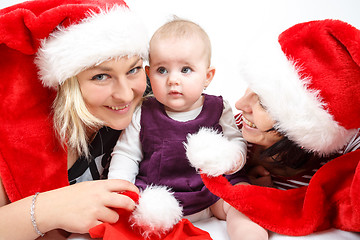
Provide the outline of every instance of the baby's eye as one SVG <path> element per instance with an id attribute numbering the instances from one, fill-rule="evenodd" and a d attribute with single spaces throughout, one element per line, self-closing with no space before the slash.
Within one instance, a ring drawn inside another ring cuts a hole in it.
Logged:
<path id="1" fill-rule="evenodd" d="M 186 74 L 191 72 L 192 71 L 190 67 L 183 67 L 181 71 L 181 72 Z"/>
<path id="2" fill-rule="evenodd" d="M 157 72 L 161 73 L 159 74 L 163 74 L 167 73 L 167 71 L 164 67 L 159 67 L 157 70 Z"/>
<path id="3" fill-rule="evenodd" d="M 94 76 L 90 79 L 92 80 L 101 81 L 103 81 L 109 78 L 110 76 L 106 74 L 98 74 Z"/>

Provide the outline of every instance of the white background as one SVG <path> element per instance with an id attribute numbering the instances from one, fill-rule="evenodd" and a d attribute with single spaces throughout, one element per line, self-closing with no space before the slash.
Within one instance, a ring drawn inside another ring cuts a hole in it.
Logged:
<path id="1" fill-rule="evenodd" d="M 212 64 L 216 69 L 216 73 L 213 81 L 206 91 L 211 94 L 222 95 L 228 100 L 233 107 L 236 101 L 242 94 L 246 86 L 242 80 L 238 71 L 239 67 L 239 58 L 241 58 L 243 50 L 266 32 L 272 37 L 271 41 L 276 41 L 278 35 L 284 30 L 297 23 L 313 20 L 318 20 L 327 18 L 338 19 L 345 21 L 360 29 L 360 0 L 224 0 L 220 1 L 210 0 L 127 0 L 128 5 L 142 16 L 149 29 L 149 37 L 161 25 L 165 22 L 171 19 L 173 15 L 191 20 L 202 26 L 207 32 L 212 42 L 212 49 L 213 53 Z M 0 8 L 22 1 L 20 0 L 0 0 Z"/>
<path id="2" fill-rule="evenodd" d="M 148 27 L 150 37 L 157 28 L 174 15 L 191 20 L 201 25 L 207 32 L 211 38 L 213 54 L 212 64 L 217 70 L 213 81 L 206 92 L 212 94 L 222 95 L 230 102 L 233 108 L 236 101 L 242 94 L 246 87 L 238 71 L 239 67 L 239 60 L 242 56 L 243 50 L 266 32 L 276 41 L 278 35 L 284 30 L 297 23 L 313 20 L 317 20 L 329 18 L 343 20 L 360 29 L 360 0 L 224 0 L 220 1 L 210 0 L 126 0 L 129 6 L 141 15 Z M 298 240 L 302 239 L 306 240 L 315 239 L 331 240 L 344 239 L 358 239 L 357 235 L 336 230 L 313 236 L 295 238 Z M 23 0 L 0 0 L 0 9 L 5 7 Z M 216 229 L 220 235 L 226 235 L 224 228 L 208 224 L 208 232 L 212 228 Z M 296 239 L 290 237 L 273 235 L 271 239 Z M 75 237 L 71 239 L 85 239 Z M 218 221 L 211 224 L 220 224 Z M 221 239 L 219 236 L 213 239 Z M 217 229 L 223 230 L 223 233 Z"/>

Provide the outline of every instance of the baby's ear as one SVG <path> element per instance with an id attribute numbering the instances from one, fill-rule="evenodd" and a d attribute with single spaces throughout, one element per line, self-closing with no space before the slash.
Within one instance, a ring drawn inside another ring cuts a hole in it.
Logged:
<path id="1" fill-rule="evenodd" d="M 205 87 L 207 87 L 211 82 L 215 74 L 215 68 L 210 66 L 207 71 L 206 78 L 206 83 Z"/>

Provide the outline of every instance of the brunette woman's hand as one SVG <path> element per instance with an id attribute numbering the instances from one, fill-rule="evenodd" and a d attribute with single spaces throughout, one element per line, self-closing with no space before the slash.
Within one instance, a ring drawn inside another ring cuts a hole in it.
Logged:
<path id="1" fill-rule="evenodd" d="M 251 184 L 260 186 L 271 187 L 273 186 L 273 184 L 270 172 L 265 168 L 261 165 L 257 165 L 250 169 L 247 174 L 250 180 Z"/>
<path id="2" fill-rule="evenodd" d="M 40 230 L 44 232 L 54 229 L 60 228 L 72 233 L 87 233 L 89 229 L 104 222 L 113 223 L 117 222 L 119 218 L 118 214 L 113 208 L 121 208 L 125 210 L 132 211 L 135 207 L 135 202 L 130 198 L 119 193 L 126 191 L 131 191 L 140 193 L 136 186 L 129 182 L 123 180 L 113 179 L 111 180 L 103 180 L 84 182 L 47 192 L 41 193 L 38 197 L 36 204 L 36 220 Z"/>

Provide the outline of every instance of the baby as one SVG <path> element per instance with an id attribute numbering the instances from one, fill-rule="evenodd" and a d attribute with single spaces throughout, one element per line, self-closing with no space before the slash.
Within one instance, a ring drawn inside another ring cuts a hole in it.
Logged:
<path id="1" fill-rule="evenodd" d="M 227 221 L 228 232 L 231 239 L 246 239 L 259 235 L 263 239 L 267 239 L 267 232 L 221 199 L 211 193 L 204 185 L 196 169 L 190 166 L 183 143 L 187 135 L 195 133 L 202 127 L 211 128 L 223 133 L 230 141 L 235 141 L 242 146 L 241 157 L 227 177 L 232 184 L 247 184 L 245 178 L 238 172 L 245 164 L 247 147 L 246 143 L 236 125 L 230 105 L 220 96 L 207 95 L 203 93 L 214 77 L 215 69 L 211 65 L 211 45 L 209 37 L 200 26 L 190 21 L 179 19 L 175 19 L 160 27 L 154 34 L 150 42 L 149 65 L 145 68 L 150 80 L 154 96 L 143 101 L 142 106 L 135 111 L 132 122 L 128 128 L 123 132 L 113 152 L 109 173 L 109 178 L 119 178 L 134 182 L 139 188 L 143 189 L 150 185 L 159 185 L 168 186 L 174 193 L 175 198 L 179 201 L 183 208 L 184 216 L 192 222 L 213 216 Z"/>

